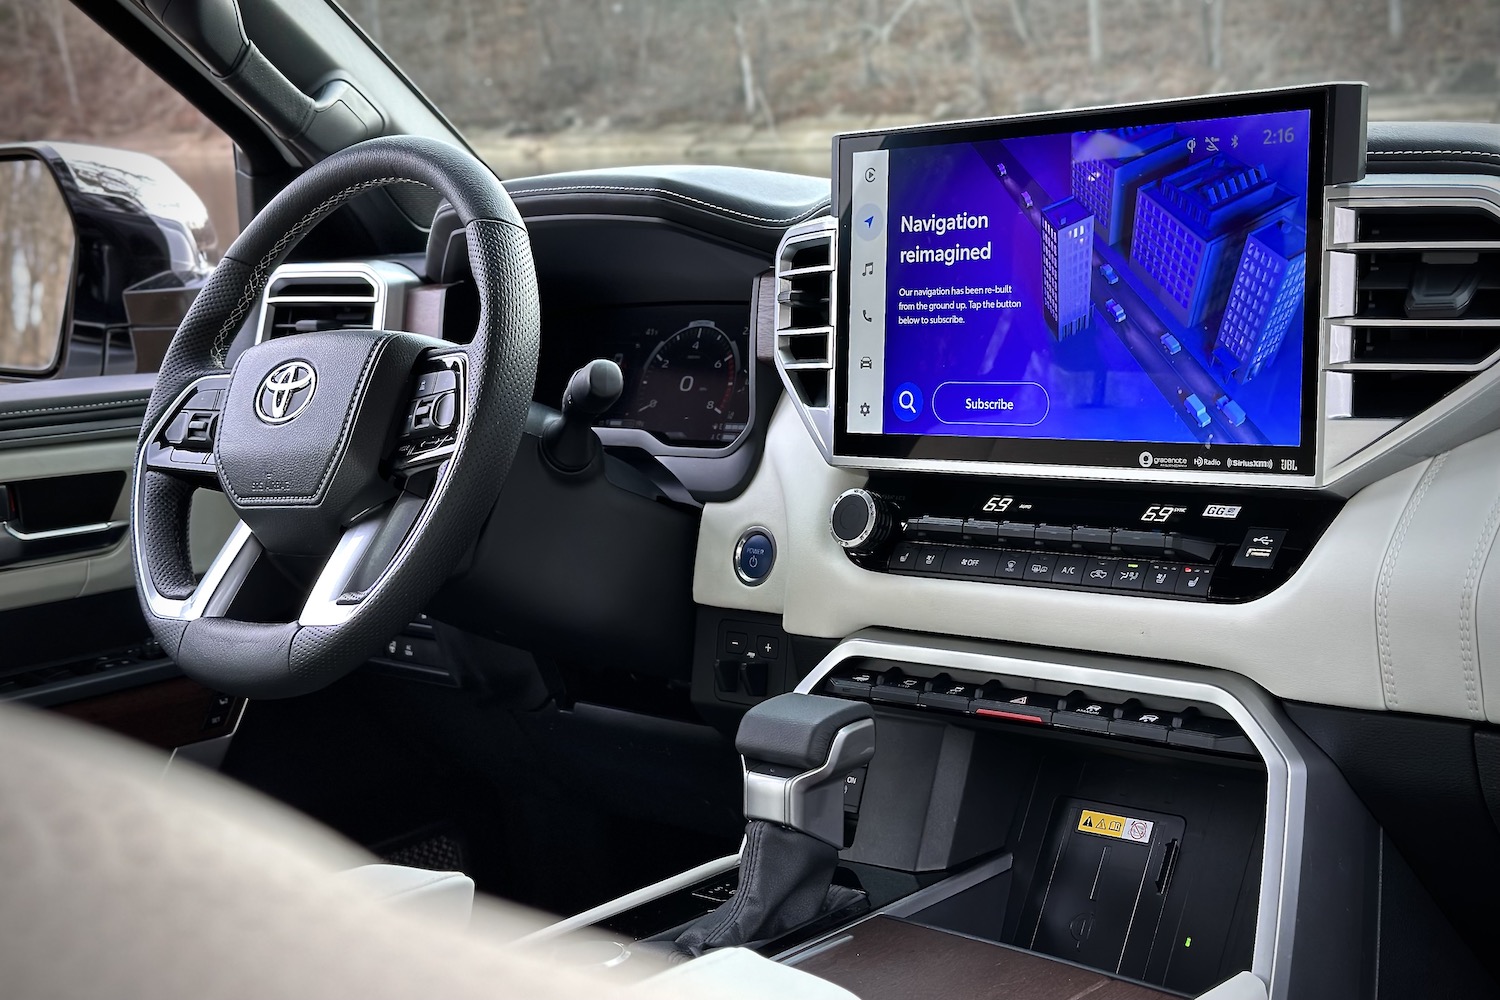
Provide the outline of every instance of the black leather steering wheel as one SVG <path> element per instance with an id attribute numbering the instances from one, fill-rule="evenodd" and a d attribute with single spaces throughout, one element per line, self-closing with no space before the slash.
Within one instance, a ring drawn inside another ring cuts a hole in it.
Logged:
<path id="1" fill-rule="evenodd" d="M 303 173 L 269 203 L 234 242 L 199 294 L 166 351 L 140 436 L 133 484 L 132 529 L 137 587 L 147 621 L 163 648 L 189 676 L 217 689 L 249 697 L 283 697 L 318 689 L 359 666 L 419 612 L 473 544 L 498 495 L 519 444 L 535 380 L 540 311 L 528 235 L 512 201 L 492 172 L 468 153 L 444 142 L 405 136 L 373 139 L 336 153 Z M 451 202 L 464 226 L 481 309 L 473 341 L 462 346 L 408 333 L 364 330 L 317 331 L 267 340 L 245 350 L 228 370 L 229 347 L 275 269 L 312 227 L 347 200 L 370 189 L 404 183 L 426 184 Z M 201 579 L 193 572 L 187 539 L 191 497 L 198 487 L 223 489 L 241 521 Z"/>

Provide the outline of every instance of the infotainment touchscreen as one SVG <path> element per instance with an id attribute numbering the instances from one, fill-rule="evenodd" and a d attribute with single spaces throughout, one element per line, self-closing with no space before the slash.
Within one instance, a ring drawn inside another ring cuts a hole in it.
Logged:
<path id="1" fill-rule="evenodd" d="M 1351 169 L 1334 154 L 1330 121 L 1336 105 L 1353 107 L 1362 143 L 1363 88 L 1339 86 L 839 137 L 839 365 L 836 452 L 841 455 L 1309 477 L 1315 469 L 1317 345 L 1323 187 Z"/>

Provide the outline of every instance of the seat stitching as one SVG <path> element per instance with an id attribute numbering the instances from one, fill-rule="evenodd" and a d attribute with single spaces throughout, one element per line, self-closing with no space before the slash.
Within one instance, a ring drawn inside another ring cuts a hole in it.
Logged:
<path id="1" fill-rule="evenodd" d="M 1390 647 L 1390 632 L 1389 615 L 1390 595 L 1397 562 L 1417 510 L 1447 458 L 1446 451 L 1432 460 L 1415 490 L 1409 499 L 1390 542 L 1380 573 L 1377 594 L 1377 649 L 1387 709 L 1395 710 L 1399 702 L 1396 690 L 1394 660 Z"/>
<path id="2" fill-rule="evenodd" d="M 1460 601 L 1460 650 L 1463 667 L 1466 697 L 1471 717 L 1483 720 L 1478 691 L 1479 679 L 1476 661 L 1475 636 L 1476 591 L 1480 575 L 1500 525 L 1500 496 L 1491 507 L 1468 565 Z"/>
<path id="3" fill-rule="evenodd" d="M 390 176 L 361 182 L 342 189 L 309 211 L 297 224 L 286 231 L 254 267 L 238 302 L 226 318 L 215 338 L 212 354 L 213 363 L 222 370 L 226 364 L 228 346 L 268 279 L 273 265 L 278 262 L 288 246 L 300 240 L 307 229 L 352 197 L 372 188 L 381 188 L 400 183 L 427 185 L 410 178 Z"/>
<path id="4" fill-rule="evenodd" d="M 1500 159 L 1500 153 L 1475 150 L 1411 150 L 1402 149 L 1398 150 L 1369 150 L 1367 156 L 1403 156 L 1426 155 L 1442 155 L 1483 157 L 1496 159 Z"/>

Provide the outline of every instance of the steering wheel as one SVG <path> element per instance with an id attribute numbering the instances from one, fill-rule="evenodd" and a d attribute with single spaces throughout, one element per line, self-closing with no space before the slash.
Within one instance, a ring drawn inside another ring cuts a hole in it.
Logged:
<path id="1" fill-rule="evenodd" d="M 473 544 L 495 501 L 518 448 L 534 384 L 539 340 L 539 302 L 527 231 L 510 198 L 492 172 L 468 153 L 440 141 L 404 136 L 372 139 L 333 154 L 298 177 L 270 202 L 233 243 L 196 298 L 165 354 L 139 439 L 132 490 L 132 532 L 137 588 L 150 630 L 186 674 L 213 688 L 248 697 L 288 697 L 324 687 L 368 659 L 423 608 Z M 349 199 L 370 189 L 405 183 L 427 184 L 452 204 L 464 226 L 480 305 L 478 328 L 466 346 L 399 331 L 341 330 L 299 333 L 251 346 L 228 368 L 229 347 L 274 270 L 313 226 Z M 201 487 L 222 489 L 240 521 L 201 579 L 194 574 L 187 541 L 191 497 Z"/>

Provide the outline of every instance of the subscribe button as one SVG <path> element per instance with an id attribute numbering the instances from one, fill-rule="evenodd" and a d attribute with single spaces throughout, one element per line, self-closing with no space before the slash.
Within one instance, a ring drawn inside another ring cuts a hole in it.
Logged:
<path id="1" fill-rule="evenodd" d="M 1045 388 L 1038 383 L 1026 381 L 1002 381 L 998 382 L 945 382 L 934 391 L 931 405 L 934 415 L 943 423 L 1027 426 L 1039 424 L 1049 413 L 1050 401 Z"/>

